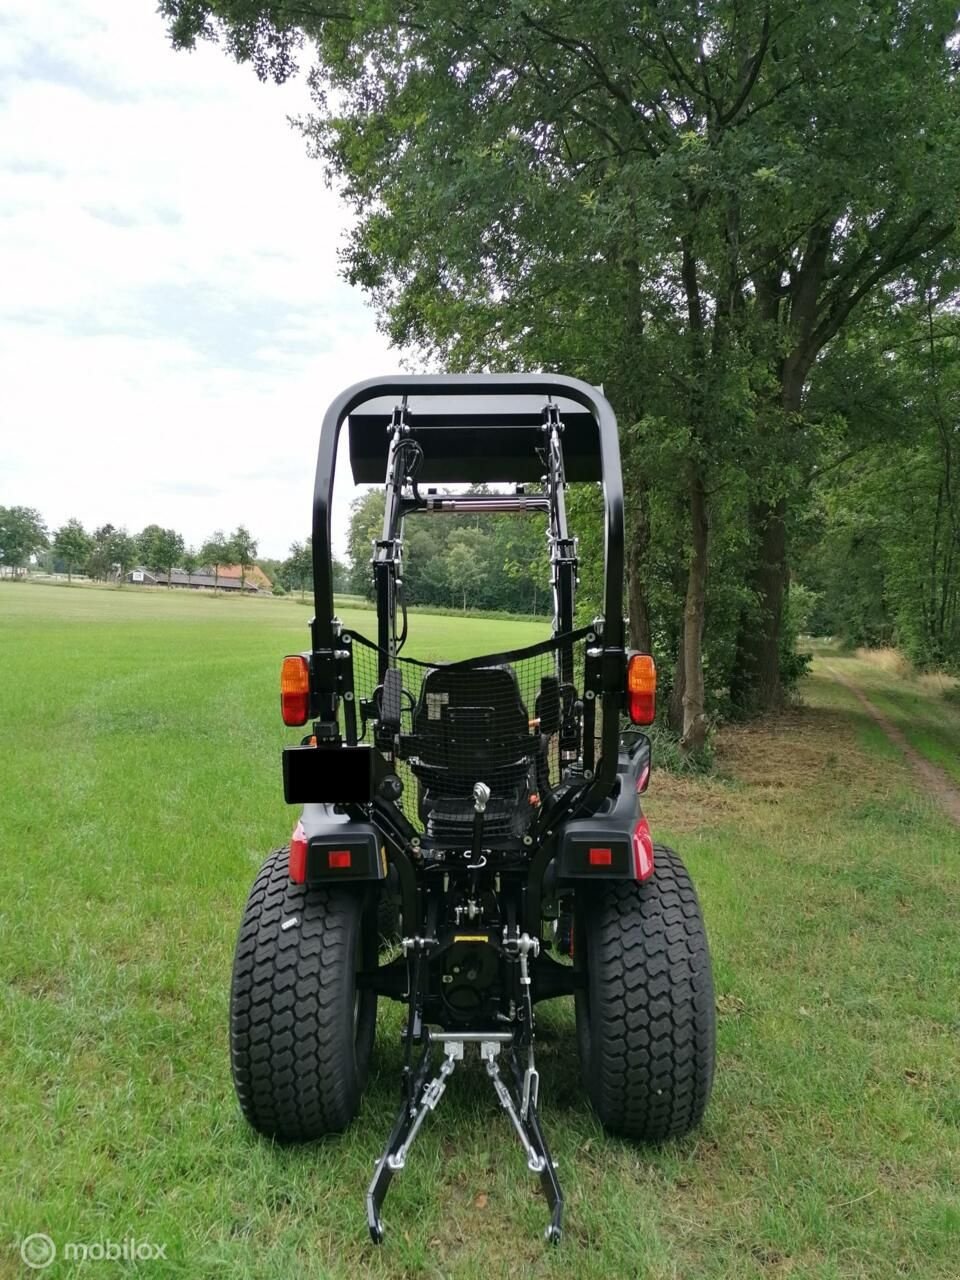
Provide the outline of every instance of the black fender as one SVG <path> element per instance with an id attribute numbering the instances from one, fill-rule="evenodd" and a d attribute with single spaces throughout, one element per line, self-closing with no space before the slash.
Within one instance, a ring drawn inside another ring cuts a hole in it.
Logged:
<path id="1" fill-rule="evenodd" d="M 303 807 L 300 823 L 307 846 L 306 861 L 306 883 L 310 886 L 321 884 L 331 885 L 337 882 L 382 881 L 389 875 L 386 848 L 374 824 L 335 811 L 333 804 L 308 804 Z"/>
<path id="2" fill-rule="evenodd" d="M 640 805 L 640 794 L 645 790 L 650 770 L 651 749 L 649 737 L 638 733 L 629 744 L 623 744 L 618 757 L 616 780 L 611 794 L 591 815 L 566 821 L 558 835 L 556 858 L 549 870 L 558 888 L 589 880 L 645 879 L 646 861 L 638 847 L 642 828 L 646 828 Z"/>

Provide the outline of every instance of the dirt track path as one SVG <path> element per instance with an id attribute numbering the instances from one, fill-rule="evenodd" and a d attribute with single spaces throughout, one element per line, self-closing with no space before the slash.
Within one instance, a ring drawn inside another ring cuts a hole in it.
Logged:
<path id="1" fill-rule="evenodd" d="M 830 674 L 856 697 L 870 717 L 902 752 L 928 791 L 939 803 L 949 818 L 960 828 L 960 790 L 943 770 L 925 758 L 912 746 L 899 728 L 873 704 L 853 681 L 841 674 L 833 667 L 825 665 Z"/>

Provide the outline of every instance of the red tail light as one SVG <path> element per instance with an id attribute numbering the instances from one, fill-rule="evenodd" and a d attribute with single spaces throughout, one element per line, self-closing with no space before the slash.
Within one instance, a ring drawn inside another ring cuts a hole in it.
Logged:
<path id="1" fill-rule="evenodd" d="M 332 869 L 350 869 L 352 861 L 351 851 L 347 850 L 331 850 L 328 854 L 328 866 Z"/>
<path id="2" fill-rule="evenodd" d="M 306 879 L 307 841 L 301 822 L 298 821 L 291 838 L 289 860 L 289 876 L 294 883 L 303 884 Z"/>
<path id="3" fill-rule="evenodd" d="M 652 837 L 649 826 L 645 817 L 641 816 L 636 823 L 633 831 L 632 840 L 634 871 L 635 878 L 639 881 L 645 880 L 653 874 L 654 868 L 654 854 Z"/>
<path id="4" fill-rule="evenodd" d="M 281 671 L 281 710 L 283 722 L 289 726 L 301 726 L 306 723 L 309 715 L 310 693 L 310 674 L 307 659 L 301 655 L 291 655 L 284 658 Z"/>
<path id="5" fill-rule="evenodd" d="M 656 712 L 656 668 L 653 658 L 646 654 L 633 654 L 629 659 L 627 669 L 627 712 L 632 723 L 644 725 L 653 724 Z"/>

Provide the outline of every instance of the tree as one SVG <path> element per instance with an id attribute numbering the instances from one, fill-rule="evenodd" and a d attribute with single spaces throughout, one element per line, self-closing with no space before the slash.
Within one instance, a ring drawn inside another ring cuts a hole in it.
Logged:
<path id="1" fill-rule="evenodd" d="M 126 574 L 136 561 L 138 549 L 137 544 L 124 527 L 114 533 L 111 542 L 111 551 L 114 563 L 117 567 L 119 574 L 119 580 L 122 582 Z"/>
<path id="2" fill-rule="evenodd" d="M 0 566 L 16 571 L 24 568 L 35 554 L 47 546 L 48 541 L 46 528 L 40 513 L 32 508 L 22 506 L 0 507 Z"/>
<path id="3" fill-rule="evenodd" d="M 487 578 L 489 570 L 486 540 L 478 531 L 463 530 L 458 532 L 447 553 L 446 560 L 449 587 L 454 596 L 462 598 L 462 610 L 466 613 L 468 599 Z"/>
<path id="4" fill-rule="evenodd" d="M 223 530 L 216 530 L 201 549 L 200 556 L 204 563 L 209 563 L 214 570 L 215 584 L 214 588 L 216 593 L 219 583 L 219 568 L 224 564 L 229 562 L 231 552 Z"/>
<path id="5" fill-rule="evenodd" d="M 67 568 L 68 581 L 72 581 L 72 573 L 86 564 L 94 542 L 79 520 L 72 518 L 56 531 L 53 542 L 54 551 Z"/>
<path id="6" fill-rule="evenodd" d="M 106 580 L 113 577 L 119 567 L 120 577 L 127 567 L 122 562 L 122 555 L 126 556 L 128 564 L 132 561 L 127 544 L 130 540 L 125 530 L 120 530 L 109 523 L 95 529 L 92 538 L 92 543 L 86 566 L 87 574 L 98 580 Z"/>
<path id="7" fill-rule="evenodd" d="M 173 529 L 165 529 L 155 524 L 151 524 L 142 531 L 137 540 L 141 557 L 146 567 L 156 574 L 166 573 L 168 577 L 168 589 L 172 584 L 171 580 L 173 568 L 179 562 L 184 550 L 184 541 L 182 536 Z"/>
<path id="8" fill-rule="evenodd" d="M 281 567 L 280 578 L 284 586 L 289 590 L 298 589 L 303 600 L 306 586 L 312 579 L 312 538 L 308 537 L 305 543 L 295 542 L 290 545 L 288 558 Z"/>
<path id="9" fill-rule="evenodd" d="M 254 563 L 257 553 L 257 542 L 244 526 L 238 526 L 231 536 L 228 546 L 230 554 L 241 569 L 241 591 L 245 591 L 245 578 L 246 572 Z"/>
<path id="10" fill-rule="evenodd" d="M 525 517 L 521 519 L 500 517 L 494 521 L 490 563 L 494 566 L 503 566 L 504 578 L 500 583 L 503 603 L 493 606 L 517 609 L 537 615 L 541 606 L 542 592 L 550 578 L 548 550 L 544 517 Z"/>
<path id="11" fill-rule="evenodd" d="M 370 489 L 352 499 L 348 538 L 348 557 L 350 569 L 350 590 L 355 594 L 372 597 L 373 583 L 371 564 L 373 543 L 382 536 L 385 504 L 383 491 L 379 489 Z"/>
<path id="12" fill-rule="evenodd" d="M 960 439 L 955 425 L 960 418 L 960 325 L 951 310 L 938 313 L 931 296 L 923 302 L 871 320 L 852 333 L 826 365 L 811 404 L 817 412 L 843 415 L 843 436 L 833 456 L 823 459 L 812 478 L 817 499 L 807 528 L 800 531 L 797 570 L 801 585 L 815 592 L 815 626 L 852 644 L 898 645 L 917 666 L 960 669 L 960 491 L 956 479 L 960 466 Z"/>
<path id="13" fill-rule="evenodd" d="M 277 558 L 261 556 L 257 556 L 256 565 L 270 581 L 274 584 L 280 581 L 282 570 L 283 561 Z"/>
<path id="14" fill-rule="evenodd" d="M 335 13 L 315 0 L 293 6 L 254 0 L 162 0 L 177 45 L 217 35 L 261 76 L 288 77 L 305 39 L 313 49 L 317 116 L 303 127 L 359 215 L 344 255 L 348 277 L 371 292 L 391 338 L 428 347 L 454 368 L 561 366 L 608 386 L 622 412 L 634 502 L 628 570 L 633 634 L 653 633 L 644 592 L 659 534 L 648 518 L 658 499 L 643 477 L 658 463 L 659 427 L 681 457 L 670 490 L 682 491 L 686 520 L 678 546 L 685 578 L 678 630 L 685 740 L 696 747 L 705 728 L 704 640 L 715 534 L 745 523 L 751 536 L 740 557 L 741 593 L 732 689 L 742 706 L 778 705 L 789 545 L 800 475 L 811 459 L 804 403 L 819 357 L 868 300 L 893 287 L 905 294 L 956 252 L 953 236 L 960 150 L 953 49 L 957 11 L 939 0 L 895 6 L 855 0 L 831 6 L 676 0 L 642 8 L 600 0 L 507 7 L 423 0 L 401 6 L 366 0 Z"/>
<path id="15" fill-rule="evenodd" d="M 181 556 L 181 566 L 188 576 L 195 573 L 200 562 L 200 554 L 194 547 L 186 547 Z"/>

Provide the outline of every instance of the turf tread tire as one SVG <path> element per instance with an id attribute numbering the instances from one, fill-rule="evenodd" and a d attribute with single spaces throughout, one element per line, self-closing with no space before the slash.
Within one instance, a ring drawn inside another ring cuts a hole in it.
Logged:
<path id="1" fill-rule="evenodd" d="M 715 1006 L 709 949 L 699 903 L 689 875 L 677 854 L 664 846 L 655 846 L 655 873 L 646 883 L 617 882 L 593 892 L 581 911 L 577 948 L 586 954 L 586 985 L 577 1001 L 578 1036 L 584 1079 L 594 1108 L 607 1131 L 636 1140 L 658 1142 L 687 1133 L 699 1124 L 711 1093 L 715 1055 Z"/>
<path id="2" fill-rule="evenodd" d="M 289 850 L 283 847 L 269 854 L 253 884 L 240 927 L 234 958 L 230 1002 L 230 1041 L 232 1074 L 239 1103 L 246 1119 L 261 1134 L 285 1142 L 309 1141 L 344 1130 L 356 1114 L 367 1075 L 375 1031 L 376 995 L 363 991 L 355 1007 L 357 949 L 364 931 L 363 901 L 349 889 L 310 889 L 289 881 Z M 283 931 L 281 923 L 295 916 L 300 923 Z M 364 938 L 364 963 L 369 962 L 369 942 Z M 376 956 L 376 939 L 373 935 L 373 964 Z"/>

